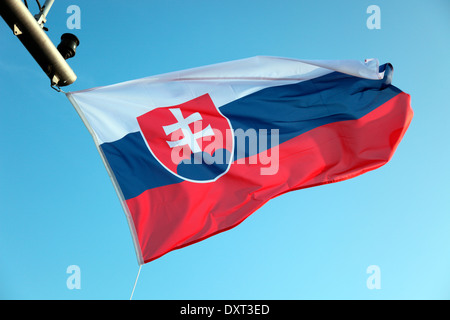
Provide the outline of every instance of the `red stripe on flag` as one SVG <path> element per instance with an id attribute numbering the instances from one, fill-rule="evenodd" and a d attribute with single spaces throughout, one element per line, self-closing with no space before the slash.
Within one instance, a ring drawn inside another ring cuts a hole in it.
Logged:
<path id="1" fill-rule="evenodd" d="M 269 200 L 286 192 L 299 189 L 346 180 L 382 166 L 389 161 L 411 122 L 413 114 L 410 104 L 410 95 L 401 93 L 360 119 L 337 122 L 321 126 L 279 145 L 279 169 L 275 175 L 261 175 L 261 168 L 268 165 L 252 164 L 249 160 L 244 164 L 232 164 L 228 173 L 215 182 L 201 183 L 184 182 L 152 189 L 126 201 L 134 222 L 144 262 L 150 262 L 173 250 L 184 247 L 235 227 Z"/>

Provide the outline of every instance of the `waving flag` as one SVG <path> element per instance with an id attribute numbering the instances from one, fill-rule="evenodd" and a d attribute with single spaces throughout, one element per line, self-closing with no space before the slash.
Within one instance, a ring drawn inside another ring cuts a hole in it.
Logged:
<path id="1" fill-rule="evenodd" d="M 197 242 L 236 226 L 270 199 L 290 191 L 345 180 L 377 168 L 388 162 L 406 131 L 413 115 L 409 96 L 391 84 L 392 66 L 388 64 L 379 66 L 377 60 L 355 61 L 313 61 L 268 57 L 255 57 L 246 59 L 160 75 L 103 87 L 68 93 L 67 95 L 92 135 L 115 187 L 129 222 L 139 264 L 147 263 L 171 251 Z"/>

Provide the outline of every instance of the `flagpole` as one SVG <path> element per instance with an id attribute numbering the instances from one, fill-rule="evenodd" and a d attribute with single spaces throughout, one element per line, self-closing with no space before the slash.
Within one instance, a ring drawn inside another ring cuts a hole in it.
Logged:
<path id="1" fill-rule="evenodd" d="M 142 265 L 140 265 L 139 268 L 138 273 L 136 277 L 132 292 L 130 298 L 131 301 L 135 290 L 135 289 L 140 273 Z"/>
<path id="2" fill-rule="evenodd" d="M 32 56 L 46 74 L 51 79 L 51 85 L 66 86 L 72 84 L 78 78 L 66 61 L 69 57 L 65 58 L 60 51 L 64 52 L 70 48 L 65 41 L 56 47 L 44 31 L 44 24 L 46 21 L 46 16 L 53 4 L 54 0 L 47 0 L 40 10 L 36 17 L 32 15 L 25 4 L 19 0 L 2 0 L 0 3 L 0 15 L 10 28 L 18 39 Z M 78 46 L 79 43 L 72 42 L 71 45 Z"/>

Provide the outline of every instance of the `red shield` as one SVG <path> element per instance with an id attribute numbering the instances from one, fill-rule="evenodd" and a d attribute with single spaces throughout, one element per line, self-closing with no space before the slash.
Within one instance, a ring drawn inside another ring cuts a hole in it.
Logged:
<path id="1" fill-rule="evenodd" d="M 185 180 L 196 182 L 209 182 L 214 181 L 227 172 L 232 160 L 234 141 L 234 137 L 230 123 L 215 106 L 209 95 L 209 93 L 175 106 L 157 108 L 137 117 L 141 132 L 152 154 L 168 171 Z"/>

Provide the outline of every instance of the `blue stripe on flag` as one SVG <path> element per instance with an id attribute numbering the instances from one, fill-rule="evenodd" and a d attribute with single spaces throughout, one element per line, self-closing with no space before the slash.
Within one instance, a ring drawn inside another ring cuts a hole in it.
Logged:
<path id="1" fill-rule="evenodd" d="M 402 91 L 390 84 L 391 68 L 384 64 L 386 71 L 384 79 L 378 80 L 371 80 L 359 78 L 336 72 L 331 73 L 324 76 L 294 84 L 271 87 L 259 91 L 229 103 L 220 108 L 221 113 L 229 119 L 233 130 L 240 129 L 244 131 L 251 129 L 255 130 L 266 129 L 270 148 L 270 134 L 272 129 L 279 129 L 279 144 L 317 127 L 330 123 L 361 118 Z M 153 156 L 148 149 L 140 133 L 131 133 L 116 141 L 102 144 L 101 147 L 122 190 L 125 199 L 129 199 L 137 196 L 146 190 L 183 181 L 166 170 Z M 239 150 L 235 148 L 234 160 L 237 160 L 237 154 L 247 157 L 265 150 L 252 148 L 247 145 L 245 150 Z"/>

